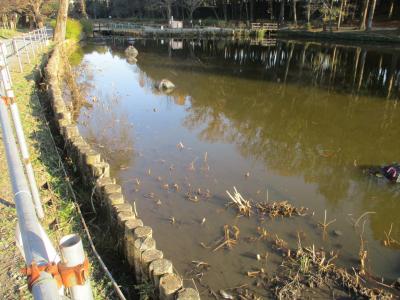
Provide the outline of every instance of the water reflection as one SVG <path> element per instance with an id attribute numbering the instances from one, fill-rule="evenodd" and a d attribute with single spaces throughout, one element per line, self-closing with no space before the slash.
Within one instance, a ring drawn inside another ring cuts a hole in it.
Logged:
<path id="1" fill-rule="evenodd" d="M 254 234 L 255 225 L 242 219 L 232 221 L 232 214 L 215 213 L 215 209 L 225 206 L 225 189 L 238 184 L 245 194 L 254 199 L 263 200 L 255 191 L 269 189 L 271 197 L 292 200 L 295 204 L 308 206 L 320 217 L 327 208 L 331 217 L 338 219 L 334 227 L 344 231 L 344 236 L 324 245 L 328 250 L 342 243 L 344 261 L 358 258 L 358 246 L 354 241 L 354 230 L 351 223 L 366 211 L 370 211 L 367 233 L 371 249 L 370 256 L 375 272 L 393 278 L 400 273 L 392 263 L 398 259 L 398 253 L 381 247 L 380 242 L 393 223 L 392 236 L 400 240 L 399 202 L 398 187 L 364 174 L 363 167 L 388 163 L 398 160 L 399 136 L 397 99 L 399 94 L 399 66 L 397 50 L 276 41 L 276 45 L 256 45 L 247 41 L 195 40 L 138 40 L 114 39 L 111 49 L 102 45 L 102 53 L 90 47 L 84 63 L 103 70 L 94 69 L 93 90 L 101 100 L 91 108 L 83 109 L 79 121 L 88 123 L 85 135 L 107 154 L 121 179 L 132 182 L 124 187 L 130 197 L 138 197 L 139 209 L 143 209 L 143 218 L 153 227 L 164 253 L 174 253 L 180 267 L 187 261 L 186 253 L 178 252 L 189 248 L 192 254 L 218 265 L 224 259 L 232 263 L 232 272 L 213 274 L 211 282 L 218 277 L 218 284 L 242 277 L 243 259 L 232 253 L 230 258 L 207 253 L 198 244 L 219 235 L 222 224 L 240 223 L 242 234 Z M 190 182 L 197 187 L 211 187 L 214 200 L 194 206 L 181 195 L 160 189 L 158 177 L 170 184 L 178 182 L 181 187 Z M 321 244 L 319 233 L 307 221 L 289 224 L 269 223 L 271 230 L 283 235 L 283 230 L 295 232 L 296 224 L 310 234 L 309 240 Z M 194 162 L 198 164 L 207 150 L 209 155 L 211 171 L 205 174 L 197 164 L 197 172 L 188 172 L 188 164 Z M 170 79 L 178 87 L 170 94 L 166 95 L 155 89 L 155 82 L 165 78 Z M 132 42 L 139 51 L 137 65 L 127 64 L 123 50 Z M 146 197 L 140 201 L 141 194 L 155 192 L 165 204 L 159 207 Z M 180 227 L 168 228 L 168 218 L 172 215 L 182 222 Z M 142 179 L 140 192 L 133 195 L 133 180 L 137 177 Z M 196 219 L 200 220 L 207 215 L 208 230 L 199 227 Z M 190 150 L 179 152 L 175 145 L 183 140 Z M 171 244 L 170 236 L 179 232 L 184 238 Z M 146 153 L 139 160 L 133 152 L 133 144 L 136 151 Z M 252 176 L 244 182 L 243 174 L 251 169 Z M 86 110 L 89 119 L 83 118 Z"/>
<path id="2" fill-rule="evenodd" d="M 157 41 L 146 41 L 135 44 L 140 50 L 142 59 L 138 62 L 142 75 L 157 80 L 166 77 L 177 83 L 178 88 L 171 97 L 184 99 L 190 94 L 190 102 L 183 125 L 192 130 L 201 129 L 197 137 L 208 142 L 218 142 L 234 143 L 242 155 L 265 163 L 268 168 L 283 176 L 302 176 L 306 182 L 318 184 L 318 191 L 334 207 L 355 197 L 365 202 L 359 210 L 368 209 L 380 212 L 373 217 L 376 237 L 383 238 L 383 228 L 389 228 L 391 222 L 396 221 L 396 232 L 399 237 L 399 223 L 395 217 L 400 208 L 396 189 L 386 185 L 376 195 L 376 189 L 368 188 L 372 184 L 380 184 L 374 180 L 366 186 L 365 176 L 359 166 L 390 163 L 398 159 L 396 148 L 400 147 L 398 139 L 400 129 L 397 125 L 399 116 L 397 101 L 399 86 L 399 76 L 398 53 L 373 49 L 289 42 L 278 42 L 275 48 L 254 47 L 246 43 L 213 41 L 186 42 L 186 48 L 169 53 L 168 46 Z M 383 207 L 391 207 L 393 218 L 386 218 Z M 371 197 L 378 197 L 381 201 L 370 201 Z"/>

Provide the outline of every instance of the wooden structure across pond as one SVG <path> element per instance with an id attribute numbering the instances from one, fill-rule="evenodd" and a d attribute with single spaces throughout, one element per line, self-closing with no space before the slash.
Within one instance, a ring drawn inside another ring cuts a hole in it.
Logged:
<path id="1" fill-rule="evenodd" d="M 171 28 L 160 25 L 144 25 L 129 23 L 100 22 L 93 24 L 93 33 L 105 35 L 146 36 L 158 36 L 181 37 L 220 36 L 255 35 L 259 36 L 260 32 L 264 35 L 271 36 L 277 32 L 279 26 L 275 23 L 252 23 L 250 28 L 241 29 L 210 27 L 177 28 Z"/>

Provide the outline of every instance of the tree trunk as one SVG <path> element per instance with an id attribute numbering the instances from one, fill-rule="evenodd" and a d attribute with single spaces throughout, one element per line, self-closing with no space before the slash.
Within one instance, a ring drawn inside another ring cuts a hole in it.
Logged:
<path id="1" fill-rule="evenodd" d="M 80 4 L 79 2 L 81 13 L 81 17 L 85 19 L 88 19 L 88 17 L 86 9 L 86 0 L 80 0 Z"/>
<path id="2" fill-rule="evenodd" d="M 223 7 L 223 13 L 225 22 L 228 20 L 227 15 L 227 5 L 225 1 L 224 0 Z"/>
<path id="3" fill-rule="evenodd" d="M 333 0 L 331 0 L 329 15 L 329 20 L 330 30 L 332 33 L 333 29 Z"/>
<path id="4" fill-rule="evenodd" d="M 344 8 L 346 7 L 346 1 L 348 0 L 341 0 L 341 4 L 338 18 L 337 29 L 339 31 L 341 25 Z"/>
<path id="5" fill-rule="evenodd" d="M 40 2 L 39 1 L 35 1 L 32 6 L 32 12 L 35 23 L 37 28 L 42 28 L 44 24 L 43 23 L 43 17 L 41 13 L 40 4 Z"/>
<path id="6" fill-rule="evenodd" d="M 54 33 L 54 41 L 57 43 L 63 42 L 65 40 L 66 30 L 66 26 L 68 15 L 68 10 L 69 0 L 60 0 L 58 12 L 56 25 Z"/>
<path id="7" fill-rule="evenodd" d="M 394 0 L 391 0 L 390 7 L 389 5 L 388 19 L 391 19 L 393 14 L 394 6 Z"/>
<path id="8" fill-rule="evenodd" d="M 368 18 L 368 22 L 366 30 L 368 31 L 372 30 L 372 24 L 375 11 L 376 4 L 376 0 L 372 0 L 370 7 Z"/>
<path id="9" fill-rule="evenodd" d="M 253 22 L 255 18 L 254 17 L 254 0 L 250 0 L 250 21 Z"/>
<path id="10" fill-rule="evenodd" d="M 369 0 L 364 0 L 364 4 L 361 18 L 360 22 L 360 26 L 359 29 L 361 30 L 365 30 L 366 26 L 366 21 L 368 9 L 369 4 Z"/>
<path id="11" fill-rule="evenodd" d="M 172 13 L 172 8 L 170 3 L 169 2 L 166 6 L 166 10 L 167 16 L 168 21 L 172 20 L 171 19 Z"/>
<path id="12" fill-rule="evenodd" d="M 284 12 L 285 4 L 284 0 L 281 0 L 280 3 L 280 10 L 279 23 L 282 24 L 283 24 L 284 20 Z"/>
<path id="13" fill-rule="evenodd" d="M 361 88 L 364 75 L 364 70 L 366 58 L 367 52 L 366 48 L 361 51 L 361 62 L 359 75 L 359 79 L 357 88 L 357 92 L 358 94 Z"/>
<path id="14" fill-rule="evenodd" d="M 274 9 L 273 9 L 274 7 L 273 0 L 271 0 L 269 1 L 270 5 L 270 20 L 273 20 L 274 18 Z"/>
<path id="15" fill-rule="evenodd" d="M 297 15 L 296 6 L 297 0 L 292 0 L 293 9 L 292 7 L 293 13 L 293 21 L 296 26 L 297 26 Z"/>
<path id="16" fill-rule="evenodd" d="M 311 0 L 308 0 L 307 3 L 307 22 L 310 26 L 311 11 Z"/>

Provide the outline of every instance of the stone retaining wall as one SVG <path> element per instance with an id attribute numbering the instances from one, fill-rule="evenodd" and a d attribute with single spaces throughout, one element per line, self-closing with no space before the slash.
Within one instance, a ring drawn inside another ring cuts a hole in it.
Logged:
<path id="1" fill-rule="evenodd" d="M 74 164 L 81 176 L 84 186 L 94 190 L 94 201 L 98 201 L 98 206 L 102 207 L 111 230 L 118 242 L 115 250 L 126 259 L 138 283 L 151 280 L 155 287 L 156 294 L 159 299 L 166 299 L 193 300 L 200 299 L 198 292 L 191 288 L 184 288 L 182 279 L 174 270 L 172 262 L 164 257 L 163 252 L 156 247 L 156 242 L 152 236 L 152 228 L 144 225 L 143 221 L 136 216 L 130 204 L 125 202 L 121 189 L 114 178 L 110 176 L 110 167 L 97 151 L 93 150 L 80 134 L 77 126 L 72 119 L 71 109 L 67 106 L 62 97 L 61 83 L 63 62 L 61 54 L 63 45 L 59 45 L 54 48 L 45 70 L 45 75 L 48 87 L 49 103 L 51 107 L 55 124 L 64 141 L 67 154 Z"/>

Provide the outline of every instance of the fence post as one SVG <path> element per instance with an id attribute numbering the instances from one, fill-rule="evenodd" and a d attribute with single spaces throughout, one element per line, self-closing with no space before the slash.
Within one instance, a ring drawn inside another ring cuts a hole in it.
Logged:
<path id="1" fill-rule="evenodd" d="M 45 44 L 45 46 L 48 46 L 48 36 L 47 29 L 48 28 L 44 27 L 42 28 L 43 32 Z"/>
<path id="2" fill-rule="evenodd" d="M 42 47 L 45 47 L 46 46 L 45 41 L 45 39 L 43 29 L 44 27 L 40 28 L 39 29 L 39 33 Z"/>
<path id="3" fill-rule="evenodd" d="M 11 85 L 12 83 L 12 81 L 10 73 L 7 62 L 6 55 L 6 51 L 7 49 L 5 43 L 1 43 L 0 41 L 0 68 L 4 67 L 8 75 L 8 77 Z M 2 58 L 2 62 L 1 60 Z M 1 68 L 0 70 L 1 72 Z"/>
<path id="4" fill-rule="evenodd" d="M 30 46 L 31 49 L 34 57 L 36 57 L 36 53 L 33 43 L 32 35 L 30 31 L 28 34 L 29 34 Z"/>
<path id="5" fill-rule="evenodd" d="M 23 70 L 23 69 L 20 56 L 18 47 L 17 43 L 15 39 L 12 39 L 12 44 L 18 60 L 20 71 L 22 74 Z"/>
<path id="6" fill-rule="evenodd" d="M 41 50 L 43 50 L 42 38 L 41 35 L 40 28 L 38 29 L 36 29 L 37 34 L 38 38 L 38 42 Z"/>
<path id="7" fill-rule="evenodd" d="M 28 61 L 29 64 L 31 64 L 31 62 L 29 52 L 26 41 L 25 35 L 21 36 L 23 37 L 24 47 L 25 51 Z"/>

